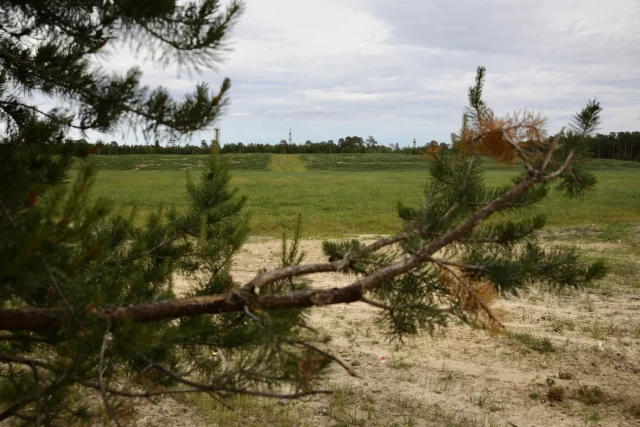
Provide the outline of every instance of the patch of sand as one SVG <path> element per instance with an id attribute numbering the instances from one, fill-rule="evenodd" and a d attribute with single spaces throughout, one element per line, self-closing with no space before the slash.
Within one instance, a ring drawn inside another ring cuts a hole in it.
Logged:
<path id="1" fill-rule="evenodd" d="M 327 347 L 354 367 L 360 378 L 350 377 L 336 365 L 331 368 L 328 382 L 346 387 L 374 408 L 377 417 L 355 425 L 392 425 L 392 421 L 403 425 L 409 415 L 419 425 L 440 425 L 426 415 L 428 409 L 437 406 L 447 413 L 463 414 L 487 424 L 454 424 L 450 425 L 566 426 L 587 425 L 595 409 L 602 425 L 621 426 L 640 425 L 640 420 L 626 412 L 629 405 L 640 402 L 640 303 L 630 291 L 622 291 L 606 298 L 577 292 L 563 296 L 532 292 L 523 298 L 498 301 L 493 307 L 501 313 L 508 330 L 529 333 L 538 338 L 547 338 L 553 343 L 554 352 L 541 354 L 504 335 L 496 335 L 453 324 L 443 334 L 415 336 L 399 347 L 388 342 L 379 319 L 379 309 L 360 303 L 311 309 L 310 324 L 333 337 Z M 242 283 L 248 281 L 261 269 L 277 267 L 279 259 L 280 241 L 252 239 L 236 257 L 233 266 L 234 279 Z M 186 405 L 165 397 L 159 407 L 142 401 L 138 408 L 139 420 L 146 416 L 150 425 L 209 426 Z M 304 425 L 319 426 L 345 425 L 332 415 L 330 397 L 306 398 L 304 407 L 292 406 L 290 410 L 299 412 Z M 574 398 L 581 385 L 599 386 L 606 394 L 606 402 L 588 406 Z M 324 288 L 347 285 L 354 278 L 332 272 L 312 276 L 314 287 Z M 306 254 L 305 263 L 324 260 L 320 241 L 308 240 L 300 245 Z M 552 382 L 565 388 L 567 396 L 564 402 L 553 404 L 547 402 L 545 396 Z M 185 280 L 176 280 L 176 291 L 186 291 L 188 284 Z M 559 379 L 559 372 L 571 372 L 573 379 Z M 182 406 L 187 407 L 185 414 L 171 415 Z M 260 415 L 255 422 L 246 421 L 243 425 L 260 425 Z M 593 244 L 589 249 L 603 250 L 602 244 Z M 358 402 L 353 407 L 358 420 Z"/>

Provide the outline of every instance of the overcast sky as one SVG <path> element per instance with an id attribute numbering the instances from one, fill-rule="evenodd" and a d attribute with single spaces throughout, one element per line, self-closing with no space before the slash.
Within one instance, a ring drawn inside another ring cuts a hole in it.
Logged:
<path id="1" fill-rule="evenodd" d="M 640 130 L 640 0 L 247 0 L 247 8 L 230 39 L 233 49 L 217 72 L 209 71 L 192 77 L 179 77 L 175 68 L 159 69 L 151 64 L 139 61 L 148 83 L 161 84 L 178 96 L 191 88 L 196 80 L 203 80 L 218 88 L 223 77 L 232 78 L 231 106 L 219 124 L 222 130 L 222 142 L 280 142 L 292 127 L 294 142 L 336 140 L 347 135 L 374 136 L 380 143 L 408 145 L 415 136 L 421 145 L 433 139 L 449 143 L 449 134 L 459 128 L 462 109 L 466 104 L 466 91 L 479 64 L 487 67 L 486 101 L 499 113 L 524 108 L 543 111 L 549 117 L 550 131 L 558 130 L 590 98 L 597 97 L 604 107 L 602 132 Z M 122 71 L 134 63 L 125 53 L 110 59 L 107 66 Z M 211 139 L 212 131 L 193 137 Z M 129 134 L 127 142 L 145 142 Z"/>

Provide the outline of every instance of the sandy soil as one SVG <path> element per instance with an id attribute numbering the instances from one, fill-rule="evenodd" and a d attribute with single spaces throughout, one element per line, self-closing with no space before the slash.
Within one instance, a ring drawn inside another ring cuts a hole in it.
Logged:
<path id="1" fill-rule="evenodd" d="M 305 398 L 304 403 L 282 402 L 269 407 L 269 425 L 295 425 L 324 426 L 345 425 L 376 426 L 380 425 L 517 426 L 580 426 L 591 425 L 624 426 L 640 425 L 640 301 L 639 286 L 633 289 L 608 286 L 606 292 L 576 292 L 564 295 L 552 295 L 533 292 L 523 298 L 498 301 L 494 306 L 511 334 L 492 334 L 462 326 L 450 326 L 443 335 L 414 337 L 399 347 L 387 341 L 377 318 L 378 310 L 362 303 L 313 309 L 310 323 L 333 338 L 327 346 L 357 371 L 359 378 L 351 377 L 338 367 L 332 368 L 327 381 L 340 390 L 336 396 Z M 156 405 L 141 401 L 132 419 L 133 425 L 203 426 L 208 425 L 264 425 L 267 418 L 258 408 L 235 419 L 230 415 L 223 423 L 219 417 L 188 404 L 165 398 Z M 277 266 L 281 242 L 253 240 L 237 257 L 233 269 L 235 278 L 242 282 L 252 278 L 258 269 Z M 333 287 L 349 283 L 349 277 L 336 274 L 321 274 L 313 277 L 314 287 Z M 552 351 L 540 353 L 514 337 L 515 332 L 538 341 L 547 337 L 552 345 Z M 323 260 L 320 241 L 303 241 L 307 262 Z M 614 243 L 603 245 L 584 245 L 586 250 L 603 251 L 622 245 Z M 549 391 L 560 386 L 565 395 L 560 402 L 548 398 Z M 210 411 L 224 411 L 219 407 Z M 177 287 L 186 285 L 178 281 Z"/>

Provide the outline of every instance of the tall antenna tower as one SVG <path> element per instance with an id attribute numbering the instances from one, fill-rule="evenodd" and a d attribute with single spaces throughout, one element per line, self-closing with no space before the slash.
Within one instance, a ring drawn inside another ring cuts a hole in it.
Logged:
<path id="1" fill-rule="evenodd" d="M 289 145 L 292 145 L 293 141 L 292 142 L 292 137 L 291 128 L 289 131 L 289 142 L 288 140 Z"/>

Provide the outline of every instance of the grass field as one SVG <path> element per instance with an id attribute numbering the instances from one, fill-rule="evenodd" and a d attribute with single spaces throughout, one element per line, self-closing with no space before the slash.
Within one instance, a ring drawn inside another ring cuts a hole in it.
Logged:
<path id="1" fill-rule="evenodd" d="M 547 214 L 550 227 L 539 236 L 544 246 L 573 245 L 585 259 L 605 258 L 610 270 L 608 276 L 583 289 L 543 293 L 537 287 L 517 298 L 501 299 L 492 307 L 507 329 L 494 335 L 454 324 L 443 333 L 411 337 L 401 346 L 389 343 L 381 328 L 377 309 L 358 303 L 310 310 L 309 325 L 331 339 L 326 346 L 356 370 L 358 378 L 348 376 L 335 366 L 327 373 L 325 388 L 336 389 L 332 396 L 312 396 L 296 402 L 240 396 L 230 399 L 231 411 L 207 395 L 187 395 L 152 403 L 144 400 L 135 403 L 142 425 L 212 425 L 236 427 L 424 426 L 485 427 L 539 425 L 568 427 L 608 425 L 637 426 L 640 421 L 640 394 L 636 383 L 640 365 L 640 324 L 638 299 L 640 264 L 640 163 L 590 160 L 589 165 L 599 179 L 596 189 L 579 200 L 569 200 L 553 193 L 536 209 Z M 252 216 L 252 231 L 254 236 L 279 236 L 282 231 L 292 229 L 298 212 L 303 215 L 305 262 L 322 262 L 321 242 L 310 238 L 393 233 L 401 226 L 396 213 L 396 202 L 420 203 L 428 175 L 426 161 L 419 156 L 375 155 L 337 156 L 233 155 L 232 183 L 249 199 L 247 208 Z M 113 199 L 116 208 L 137 205 L 143 217 L 163 204 L 185 207 L 185 169 L 199 169 L 206 157 L 167 156 L 163 164 L 154 156 L 110 156 L 98 177 L 95 194 Z M 280 241 L 257 238 L 247 243 L 235 258 L 231 274 L 243 284 L 260 269 L 278 266 Z M 487 183 L 495 185 L 506 184 L 518 169 L 485 162 Z M 325 288 L 350 284 L 354 277 L 336 274 L 314 275 L 310 287 Z"/>
<path id="2" fill-rule="evenodd" d="M 369 155 L 345 156 L 333 155 L 315 156 L 315 167 L 309 167 L 307 159 L 314 156 L 241 154 L 232 156 L 233 182 L 249 198 L 248 209 L 252 217 L 252 234 L 275 236 L 293 225 L 297 213 L 302 213 L 305 237 L 343 236 L 350 234 L 385 234 L 397 231 L 400 223 L 396 213 L 397 202 L 420 203 L 427 178 L 426 161 L 419 160 L 402 161 L 403 155 Z M 180 209 L 185 205 L 184 188 L 187 173 L 177 167 L 180 162 L 203 166 L 206 156 L 157 156 L 166 159 L 163 164 L 154 156 L 99 156 L 99 166 L 103 169 L 98 176 L 95 194 L 114 200 L 115 207 L 136 205 L 142 214 L 149 213 L 162 204 L 171 204 Z M 537 208 L 548 215 L 549 225 L 557 227 L 640 222 L 640 169 L 638 163 L 594 161 L 591 164 L 599 182 L 596 189 L 580 200 L 570 200 L 553 194 Z M 506 183 L 518 169 L 487 164 L 487 183 L 497 185 Z M 349 158 L 351 170 L 332 170 L 340 159 Z M 134 166 L 145 163 L 154 165 L 141 168 Z M 419 155 L 406 157 L 422 159 Z M 191 174 L 195 176 L 200 172 L 193 170 Z M 384 165 L 385 157 L 390 162 Z"/>
<path id="3" fill-rule="evenodd" d="M 137 171 L 178 171 L 203 169 L 208 159 L 209 155 L 114 155 L 96 155 L 91 158 L 98 166 L 100 170 Z M 270 154 L 244 154 L 231 156 L 231 168 L 234 170 L 267 170 L 270 160 Z M 224 159 L 228 156 L 223 155 Z"/>

